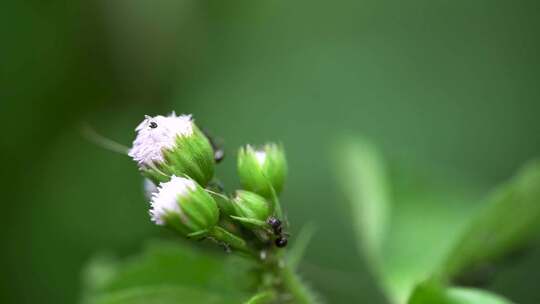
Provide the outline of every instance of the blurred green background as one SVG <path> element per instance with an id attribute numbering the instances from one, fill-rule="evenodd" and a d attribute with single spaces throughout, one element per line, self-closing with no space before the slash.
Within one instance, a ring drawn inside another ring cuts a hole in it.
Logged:
<path id="1" fill-rule="evenodd" d="M 92 1 L 10 1 L 0 4 L 0 108 L 4 127 L 0 136 L 2 201 L 0 303 L 75 303 L 79 298 L 81 268 L 95 253 L 106 249 L 123 257 L 139 250 L 146 239 L 162 237 L 164 233 L 150 223 L 137 169 L 129 158 L 100 148 L 80 135 L 84 125 L 128 146 L 134 138 L 134 128 L 145 114 L 193 113 L 198 123 L 225 140 L 228 158 L 218 171 L 227 184 L 234 186 L 235 151 L 240 144 L 279 140 L 285 144 L 291 168 L 284 200 L 293 234 L 304 224 L 312 221 L 318 229 L 300 272 L 329 303 L 385 303 L 356 248 L 334 167 L 336 143 L 343 136 L 368 136 L 382 148 L 394 168 L 397 183 L 412 193 L 419 187 L 410 176 L 448 190 L 467 188 L 473 203 L 494 185 L 510 176 L 521 163 L 540 154 L 540 3 L 533 1 L 303 1 L 98 0 Z M 535 250 L 505 267 L 487 287 L 520 303 L 540 303 L 537 283 L 540 279 L 540 250 Z M 419 229 L 426 229 L 419 218 Z"/>

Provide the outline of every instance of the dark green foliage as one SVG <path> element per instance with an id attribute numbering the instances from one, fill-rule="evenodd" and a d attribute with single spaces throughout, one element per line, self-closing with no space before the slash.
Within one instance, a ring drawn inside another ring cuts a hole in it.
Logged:
<path id="1" fill-rule="evenodd" d="M 439 275 L 449 278 L 453 278 L 463 272 L 467 272 L 483 264 L 496 262 L 508 254 L 525 249 L 533 239 L 539 239 L 540 225 L 540 161 L 528 163 L 513 179 L 497 188 L 464 231 L 461 233 L 461 237 L 453 248 L 448 254 L 447 258 L 440 270 Z"/>
<path id="2" fill-rule="evenodd" d="M 250 283 L 247 270 L 249 266 L 248 262 L 238 258 L 231 257 L 225 258 L 186 246 L 164 241 L 150 242 L 139 255 L 121 261 L 104 257 L 97 257 L 88 264 L 84 271 L 84 304 L 135 303 L 213 303 L 217 304 L 238 303 L 245 297 Z"/>

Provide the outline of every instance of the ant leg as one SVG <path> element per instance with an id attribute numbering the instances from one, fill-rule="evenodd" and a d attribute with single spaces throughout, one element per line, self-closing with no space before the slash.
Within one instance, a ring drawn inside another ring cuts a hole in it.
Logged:
<path id="1" fill-rule="evenodd" d="M 202 131 L 203 133 L 208 139 L 214 151 L 214 159 L 216 163 L 217 163 L 221 162 L 224 158 L 225 157 L 225 153 L 221 143 L 218 143 L 216 139 L 211 136 L 208 131 L 203 129 Z"/>

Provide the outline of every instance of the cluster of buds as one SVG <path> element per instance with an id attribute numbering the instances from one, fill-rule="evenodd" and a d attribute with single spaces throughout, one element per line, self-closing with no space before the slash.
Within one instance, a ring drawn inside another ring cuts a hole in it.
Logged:
<path id="1" fill-rule="evenodd" d="M 286 244 L 281 227 L 275 228 L 281 213 L 278 197 L 282 190 L 287 171 L 286 159 L 282 147 L 276 144 L 267 144 L 258 149 L 248 145 L 240 149 L 238 155 L 238 173 L 242 188 L 230 196 L 214 185 L 218 183 L 214 175 L 216 163 L 222 159 L 222 151 L 216 148 L 212 140 L 197 127 L 191 115 L 177 116 L 174 112 L 168 116 L 146 116 L 144 120 L 136 129 L 137 135 L 129 154 L 137 164 L 145 179 L 145 189 L 151 205 L 150 214 L 151 219 L 155 224 L 169 228 L 186 237 L 199 239 L 208 238 L 215 240 L 231 248 L 250 253 L 261 246 L 250 246 L 250 240 L 271 244 L 272 239 L 279 248 Z M 240 234 L 247 230 L 253 233 L 254 238 Z"/>

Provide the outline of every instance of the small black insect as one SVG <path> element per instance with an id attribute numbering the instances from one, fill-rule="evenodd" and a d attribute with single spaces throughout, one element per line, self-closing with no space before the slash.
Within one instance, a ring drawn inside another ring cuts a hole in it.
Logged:
<path id="1" fill-rule="evenodd" d="M 225 156 L 225 152 L 221 144 L 218 143 L 217 140 L 212 137 L 206 130 L 202 130 L 204 135 L 206 136 L 214 151 L 214 159 L 216 163 L 217 163 L 221 162 L 224 158 Z"/>
<path id="2" fill-rule="evenodd" d="M 283 230 L 282 221 L 274 217 L 269 217 L 267 220 L 268 225 L 272 228 L 272 231 L 276 237 L 275 241 L 274 242 L 277 247 L 282 248 L 286 246 L 288 242 L 287 237 L 287 233 L 284 233 Z"/>
<path id="3" fill-rule="evenodd" d="M 282 231 L 282 222 L 278 219 L 274 217 L 269 217 L 271 218 L 268 218 L 267 222 L 271 227 L 275 235 L 281 235 Z"/>
<path id="4" fill-rule="evenodd" d="M 288 242 L 287 238 L 284 236 L 279 236 L 279 237 L 275 239 L 275 245 L 280 248 L 286 247 L 286 246 Z"/>
<path id="5" fill-rule="evenodd" d="M 151 123 L 150 121 L 149 127 L 153 129 L 157 128 L 158 126 L 156 122 L 152 121 Z"/>

